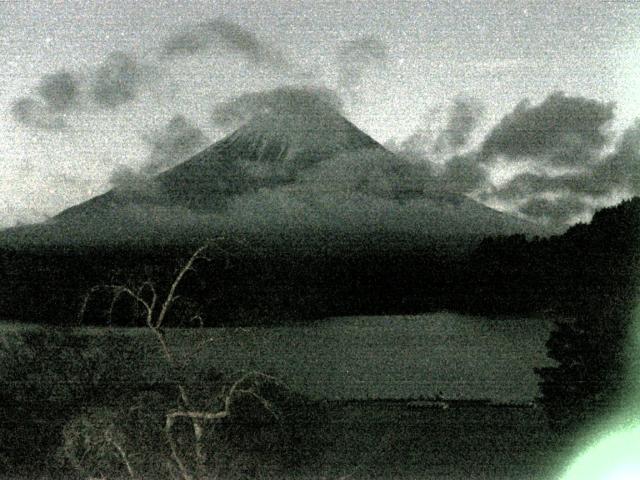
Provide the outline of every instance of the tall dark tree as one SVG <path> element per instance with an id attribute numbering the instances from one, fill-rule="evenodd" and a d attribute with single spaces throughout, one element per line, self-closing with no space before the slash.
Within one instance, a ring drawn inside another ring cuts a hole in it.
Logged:
<path id="1" fill-rule="evenodd" d="M 589 226 L 581 225 L 570 230 L 562 237 L 563 249 L 573 253 L 571 265 L 558 265 L 557 269 L 563 269 L 575 277 L 572 290 L 574 298 L 568 315 L 556 322 L 556 327 L 547 344 L 549 356 L 558 362 L 556 366 L 536 370 L 541 379 L 542 401 L 552 425 L 566 432 L 585 426 L 610 413 L 622 398 L 630 384 L 628 376 L 629 367 L 634 361 L 632 348 L 634 329 L 638 329 L 638 289 L 640 237 L 640 199 L 636 198 L 612 208 L 599 211 Z"/>

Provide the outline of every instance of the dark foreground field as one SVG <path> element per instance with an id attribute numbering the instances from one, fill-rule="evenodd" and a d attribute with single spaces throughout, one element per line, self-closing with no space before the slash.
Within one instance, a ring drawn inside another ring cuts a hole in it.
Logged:
<path id="1" fill-rule="evenodd" d="M 558 473 L 558 464 L 565 463 L 569 445 L 561 448 L 561 441 L 547 429 L 543 412 L 536 408 L 486 406 L 414 409 L 401 402 L 337 402 L 330 405 L 331 419 L 327 429 L 329 444 L 323 459 L 324 467 L 319 476 L 327 478 L 445 479 L 553 479 Z"/>
<path id="2" fill-rule="evenodd" d="M 350 479 L 542 479 L 557 478 L 558 465 L 565 465 L 571 456 L 549 429 L 542 408 L 453 403 L 448 409 L 411 406 L 407 401 L 342 400 L 323 400 L 315 394 L 309 399 L 311 416 L 296 416 L 297 406 L 291 412 L 296 419 L 287 424 L 296 446 L 285 440 L 275 453 L 290 449 L 300 461 L 266 478 L 258 465 L 241 478 Z M 5 327 L 2 338 L 3 430 L 0 445 L 5 456 L 0 464 L 2 478 L 51 478 L 47 469 L 51 468 L 56 478 L 88 479 L 87 475 L 74 477 L 75 472 L 56 465 L 60 450 L 62 427 L 78 414 L 102 406 L 124 405 L 125 412 L 131 410 L 133 400 L 119 401 L 138 387 L 151 388 L 160 399 L 163 382 L 169 381 L 163 359 L 151 336 L 143 330 L 83 329 L 77 332 L 38 330 Z M 361 356 L 359 363 L 349 362 L 344 352 L 358 352 L 357 346 L 384 336 L 375 334 L 380 327 L 347 324 L 353 344 L 339 348 L 330 334 L 302 328 L 296 335 L 276 329 L 242 333 L 236 330 L 173 331 L 168 337 L 176 352 L 188 357 L 196 375 L 207 364 L 223 366 L 225 370 L 267 368 L 293 380 L 292 391 L 305 395 L 315 391 L 309 385 L 331 380 L 326 375 L 315 378 L 310 372 L 338 372 L 341 383 L 384 382 L 384 373 L 403 379 L 403 371 L 371 364 L 366 376 L 360 370 L 371 360 Z M 262 461 L 241 449 L 230 458 L 244 469 L 247 465 Z M 226 426 L 228 435 L 244 437 L 259 429 L 230 423 Z M 429 325 L 415 320 L 395 321 L 393 330 L 407 330 L 413 324 L 428 333 Z M 404 348 L 410 347 L 403 335 L 389 336 L 390 327 L 383 330 L 388 341 Z M 200 334 L 211 341 L 193 357 L 186 345 L 196 345 Z M 144 403 L 144 410 L 159 412 L 161 425 L 167 406 Z M 333 348 L 332 363 L 323 364 L 322 345 Z M 303 348 L 294 348 L 295 339 L 314 334 L 311 340 L 316 349 L 302 341 Z M 246 358 L 234 354 L 233 344 L 243 345 Z M 514 382 L 520 381 L 518 370 L 513 365 L 510 371 Z M 169 385 L 168 400 L 175 400 L 175 385 Z M 424 357 L 434 363 L 438 357 L 436 352 Z M 295 374 L 295 366 L 301 363 L 307 366 Z M 442 332 L 430 341 L 443 340 Z M 445 337 L 451 342 L 458 338 L 452 334 Z M 278 368 L 283 362 L 290 367 L 284 370 Z M 474 358 L 482 358 L 477 347 Z"/>
<path id="3" fill-rule="evenodd" d="M 298 467 L 277 478 L 342 480 L 351 479 L 461 479 L 542 480 L 559 478 L 558 466 L 566 463 L 571 446 L 562 442 L 546 428 L 544 414 L 537 408 L 488 406 L 414 409 L 401 402 L 366 402 L 330 402 L 327 407 L 331 420 L 321 429 L 324 445 L 318 457 L 309 465 Z M 21 478 L 36 478 L 35 474 L 21 475 L 15 472 Z M 38 478 L 45 479 L 50 478 L 45 471 Z M 18 478 L 7 473 L 1 478 Z"/>

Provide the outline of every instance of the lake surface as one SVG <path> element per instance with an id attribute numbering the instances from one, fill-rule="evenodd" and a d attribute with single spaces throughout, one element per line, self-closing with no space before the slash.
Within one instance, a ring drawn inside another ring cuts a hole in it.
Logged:
<path id="1" fill-rule="evenodd" d="M 282 379 L 292 388 L 316 398 L 339 399 L 410 398 L 432 396 L 440 392 L 447 398 L 484 398 L 504 402 L 528 402 L 538 395 L 538 379 L 532 369 L 552 363 L 546 354 L 545 344 L 552 328 L 552 321 L 537 319 L 492 319 L 448 313 L 437 313 L 413 316 L 389 316 L 332 318 L 297 326 L 241 328 L 209 328 L 202 330 L 166 330 L 167 337 L 172 347 L 188 356 L 198 343 L 207 338 L 206 348 L 199 349 L 193 360 L 208 363 L 223 371 L 256 370 L 270 373 Z M 136 342 L 156 342 L 147 329 L 121 329 Z M 4 324 L 2 328 L 5 332 L 29 327 L 16 324 Z M 94 326 L 78 330 L 88 334 L 99 331 Z"/>
<path id="2" fill-rule="evenodd" d="M 360 317 L 327 319 L 308 325 L 265 328 L 227 328 L 209 329 L 210 346 L 205 353 L 209 361 L 217 364 L 224 370 L 254 369 L 269 372 L 282 378 L 294 389 L 319 398 L 402 398 L 434 395 L 439 392 L 450 398 L 486 398 L 498 401 L 519 402 L 532 400 L 538 395 L 537 378 L 532 369 L 552 363 L 546 354 L 545 344 L 552 328 L 551 321 L 536 319 L 490 319 L 446 313 L 414 316 Z M 190 333 L 182 331 L 170 334 L 176 342 L 183 343 L 182 336 Z"/>

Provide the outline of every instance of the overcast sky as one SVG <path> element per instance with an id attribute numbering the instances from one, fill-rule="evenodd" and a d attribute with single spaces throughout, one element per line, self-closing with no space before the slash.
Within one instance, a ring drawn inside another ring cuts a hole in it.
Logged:
<path id="1" fill-rule="evenodd" d="M 575 221 L 587 208 L 614 201 L 639 189 L 638 149 L 640 129 L 633 125 L 640 112 L 640 3 L 630 1 L 470 2 L 276 1 L 239 2 L 166 0 L 144 2 L 130 1 L 0 2 L 0 198 L 0 226 L 38 220 L 109 189 L 116 172 L 143 169 L 151 173 L 168 166 L 174 156 L 183 157 L 224 135 L 227 129 L 211 115 L 218 105 L 243 93 L 272 89 L 279 86 L 310 84 L 333 90 L 342 98 L 348 118 L 380 142 L 410 157 L 450 165 L 442 181 L 488 204 L 520 212 L 543 221 Z M 481 180 L 470 173 L 479 167 L 489 175 Z M 522 139 L 523 129 L 534 133 Z"/>

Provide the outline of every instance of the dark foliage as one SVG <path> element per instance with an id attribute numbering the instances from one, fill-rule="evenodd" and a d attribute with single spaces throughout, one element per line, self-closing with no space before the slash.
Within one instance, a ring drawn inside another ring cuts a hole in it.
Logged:
<path id="1" fill-rule="evenodd" d="M 133 335 L 109 329 L 79 332 L 63 329 L 37 328 L 16 333 L 5 333 L 0 344 L 0 475 L 20 473 L 28 477 L 45 472 L 65 478 L 79 473 L 85 477 L 109 472 L 119 478 L 127 475 L 123 462 L 105 436 L 105 432 L 127 450 L 134 468 L 152 478 L 167 477 L 170 455 L 163 429 L 167 412 L 179 407 L 177 384 L 185 386 L 198 409 L 215 412 L 223 407 L 221 394 L 232 381 L 210 366 L 197 362 L 187 363 L 178 369 L 169 367 L 153 338 L 141 334 Z M 257 392 L 272 405 L 277 418 L 263 408 L 250 396 L 235 404 L 230 417 L 207 433 L 208 455 L 212 469 L 236 474 L 240 466 L 255 465 L 255 475 L 265 473 L 256 466 L 269 464 L 274 472 L 317 460 L 321 451 L 320 428 L 326 421 L 325 413 L 319 405 L 291 392 L 273 381 L 262 381 Z M 193 434 L 188 423 L 177 425 L 177 433 L 186 449 Z"/>
<path id="2" fill-rule="evenodd" d="M 190 275 L 181 286 L 180 300 L 167 324 L 189 326 L 188 319 L 199 313 L 206 325 L 257 325 L 309 320 L 338 315 L 422 313 L 444 309 L 482 315 L 537 315 L 574 316 L 591 311 L 595 302 L 609 304 L 628 300 L 632 294 L 634 274 L 637 270 L 638 198 L 596 213 L 590 225 L 578 224 L 557 237 L 528 239 L 522 235 L 484 239 L 473 248 L 451 250 L 435 243 L 417 249 L 398 242 L 361 239 L 330 250 L 297 248 L 293 245 L 280 246 L 256 239 L 226 239 L 208 253 L 212 261 L 199 263 L 196 275 Z M 0 256 L 0 310 L 8 320 L 65 325 L 77 323 L 79 308 L 90 286 L 108 283 L 139 285 L 141 281 L 152 279 L 160 291 L 166 291 L 179 267 L 199 245 L 159 245 L 100 249 L 4 249 Z M 140 324 L 133 304 L 124 297 L 108 319 L 111 292 L 105 291 L 103 296 L 93 295 L 84 321 L 98 326 L 109 322 L 120 325 Z"/>
<path id="3" fill-rule="evenodd" d="M 181 298 L 169 322 L 175 325 L 191 317 L 190 305 L 198 305 L 206 326 L 234 325 L 268 324 L 321 318 L 334 315 L 429 311 L 448 305 L 455 295 L 461 262 L 434 245 L 421 251 L 390 245 L 350 245 L 336 251 L 283 249 L 255 245 L 248 241 L 238 242 L 232 239 L 218 245 L 223 252 L 207 252 L 212 259 L 197 266 L 197 274 L 189 276 L 181 286 Z M 149 248 L 131 248 L 83 250 L 4 250 L 0 275 L 0 309 L 8 320 L 63 325 L 77 324 L 79 310 L 85 295 L 92 286 L 108 283 L 137 285 L 150 278 L 162 292 L 167 290 L 178 268 L 197 246 L 164 246 Z M 115 324 L 129 326 L 137 322 L 127 298 L 119 303 L 111 319 L 107 318 L 111 297 L 106 290 L 102 296 L 93 294 L 84 322 L 101 326 L 111 321 Z"/>
<path id="4" fill-rule="evenodd" d="M 563 236 L 565 265 L 560 266 L 560 277 L 572 282 L 568 288 L 560 290 L 559 303 L 555 308 L 561 311 L 565 318 L 559 321 L 547 344 L 549 356 L 558 362 L 557 366 L 536 370 L 541 379 L 542 401 L 552 426 L 568 434 L 610 414 L 629 392 L 631 384 L 628 377 L 629 366 L 638 362 L 633 357 L 632 341 L 637 332 L 637 319 L 640 234 L 640 199 L 635 199 L 615 207 L 598 212 L 589 226 L 579 225 Z"/>
<path id="5" fill-rule="evenodd" d="M 2 456 L 9 471 L 27 464 L 38 472 L 55 463 L 53 458 L 60 443 L 62 427 L 75 415 L 91 407 L 120 405 L 145 390 L 166 392 L 172 388 L 171 373 L 162 370 L 156 345 L 133 342 L 131 338 L 110 330 L 81 334 L 61 329 L 37 328 L 17 333 L 3 333 L 0 349 L 0 410 L 2 414 Z"/>
<path id="6" fill-rule="evenodd" d="M 640 244 L 640 198 L 635 198 L 618 205 L 597 211 L 590 224 L 577 224 L 562 235 L 528 240 L 523 236 L 516 236 L 485 240 L 473 253 L 469 267 L 469 286 L 475 288 L 470 290 L 473 300 L 465 304 L 471 312 L 505 314 L 540 313 L 574 317 L 592 312 L 603 305 L 611 307 L 633 301 L 637 284 Z"/>
<path id="7" fill-rule="evenodd" d="M 569 434 L 611 412 L 615 403 L 619 401 L 629 383 L 625 375 L 627 366 L 631 360 L 627 355 L 634 309 L 638 299 L 638 278 L 640 274 L 640 197 L 596 212 L 590 224 L 577 224 L 562 235 L 549 238 L 528 240 L 521 236 L 484 240 L 471 258 L 469 283 L 472 298 L 463 304 L 468 311 L 486 314 L 534 314 L 556 319 L 556 329 L 547 343 L 548 353 L 558 366 L 538 369 L 543 404 L 552 426 Z"/>

